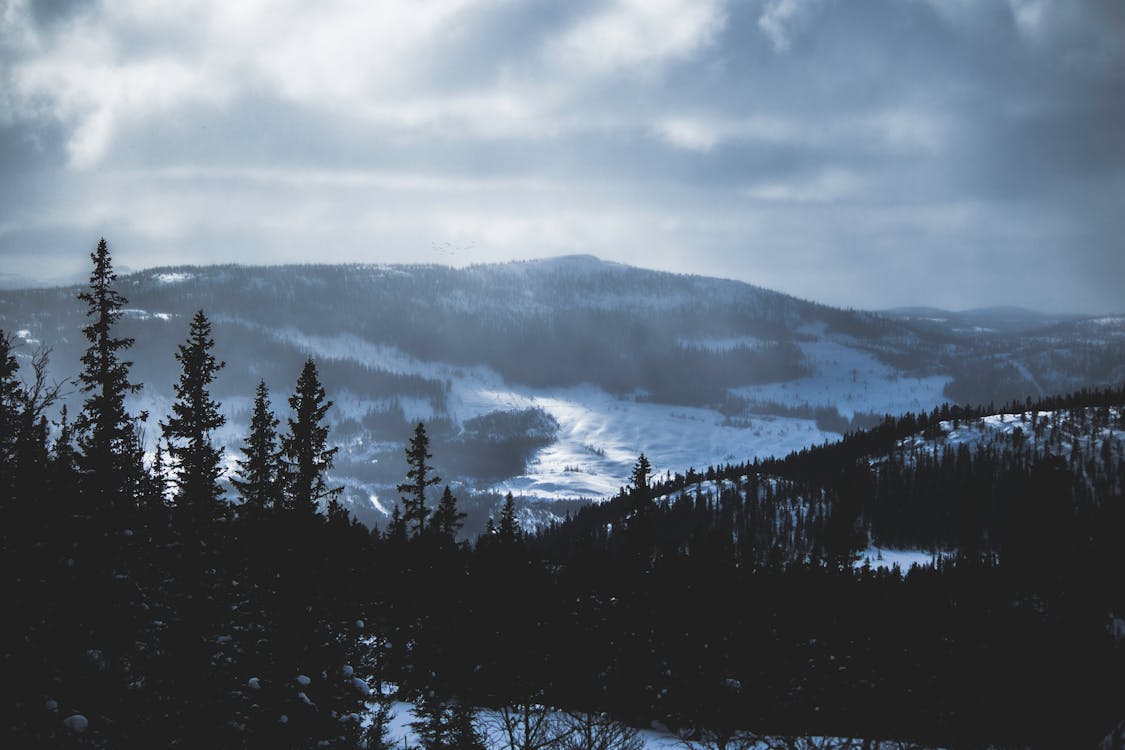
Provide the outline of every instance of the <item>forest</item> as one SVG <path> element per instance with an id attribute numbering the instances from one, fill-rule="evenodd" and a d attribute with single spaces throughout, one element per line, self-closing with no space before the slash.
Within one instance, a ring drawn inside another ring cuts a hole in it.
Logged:
<path id="1" fill-rule="evenodd" d="M 75 303 L 86 307 L 79 414 L 57 410 L 61 387 L 47 378 L 47 349 L 19 361 L 11 338 L 0 335 L 0 547 L 4 607 L 0 611 L 0 664 L 10 698 L 0 704 L 7 746 L 81 748 L 157 747 L 390 748 L 393 705 L 413 705 L 412 732 L 424 750 L 497 747 L 524 750 L 639 750 L 642 729 L 657 728 L 687 748 L 817 747 L 1082 747 L 1125 733 L 1125 509 L 1124 386 L 982 408 L 946 405 L 928 413 L 903 415 L 785 458 L 695 469 L 656 482 L 642 453 L 627 488 L 606 503 L 583 506 L 550 527 L 524 530 L 510 494 L 476 540 L 461 537 L 464 511 L 432 466 L 436 442 L 423 422 L 412 426 L 392 521 L 385 530 L 369 530 L 348 514 L 329 478 L 337 455 L 325 417 L 332 405 L 313 358 L 302 362 L 284 414 L 264 381 L 258 383 L 236 469 L 228 478 L 213 434 L 225 421 L 210 387 L 222 367 L 205 310 L 197 311 L 175 356 L 180 375 L 158 436 L 147 436 L 126 401 L 137 388 L 128 354 L 136 342 L 118 329 L 126 305 L 104 239 L 92 255 L 91 281 Z M 858 564 L 860 552 L 870 544 L 935 550 L 933 564 L 906 570 Z M 554 429 L 546 415 L 528 411 L 511 417 L 529 435 L 520 452 Z"/>

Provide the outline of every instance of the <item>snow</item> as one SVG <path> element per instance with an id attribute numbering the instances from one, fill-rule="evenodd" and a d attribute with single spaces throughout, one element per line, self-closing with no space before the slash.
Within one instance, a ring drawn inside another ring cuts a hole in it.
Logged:
<path id="1" fill-rule="evenodd" d="M 73 714 L 63 720 L 64 727 L 73 733 L 80 734 L 86 731 L 89 726 L 89 721 L 83 714 Z"/>
<path id="2" fill-rule="evenodd" d="M 938 553 L 914 549 L 898 550 L 873 546 L 869 546 L 854 564 L 857 569 L 869 564 L 872 569 L 885 569 L 889 570 L 896 566 L 904 573 L 908 572 L 913 565 L 924 567 L 932 565 L 936 556 L 950 553 Z"/>
<path id="3" fill-rule="evenodd" d="M 844 335 L 798 344 L 814 371 L 812 375 L 788 382 L 738 387 L 732 391 L 753 401 L 772 401 L 791 406 L 811 405 L 836 407 L 843 416 L 850 418 L 858 411 L 882 414 L 897 414 L 927 410 L 945 401 L 943 389 L 953 379 L 945 375 L 918 377 L 905 376 L 898 370 L 884 363 Z M 810 327 L 808 332 L 816 334 L 817 329 Z"/>
<path id="4" fill-rule="evenodd" d="M 450 415 L 457 423 L 498 410 L 541 408 L 560 423 L 556 441 L 533 456 L 525 473 L 491 486 L 492 491 L 545 499 L 612 497 L 626 481 L 638 454 L 645 452 L 657 473 L 776 455 L 837 438 L 837 434 L 820 430 L 812 420 L 765 416 L 735 426 L 716 410 L 652 403 L 612 395 L 593 385 L 539 389 L 507 384 L 497 372 L 485 367 L 461 367 L 415 359 L 393 347 L 374 344 L 353 335 L 313 336 L 289 329 L 274 333 L 281 339 L 321 357 L 353 360 L 371 367 L 450 382 L 447 406 Z M 374 404 L 339 393 L 335 401 L 344 414 L 361 415 Z M 402 403 L 409 420 L 430 418 L 429 402 L 411 403 L 408 399 Z"/>
<path id="5" fill-rule="evenodd" d="M 1034 419 L 1049 432 L 1056 416 L 1054 411 L 1038 411 L 1033 416 L 1032 412 L 995 414 L 976 419 L 948 420 L 939 423 L 942 435 L 936 439 L 917 434 L 899 441 L 899 448 L 907 451 L 930 450 L 940 446 L 945 449 L 966 445 L 974 449 L 989 445 L 997 441 L 1012 439 L 1018 432 L 1028 444 L 1049 452 L 1054 455 L 1068 455 L 1074 447 L 1073 436 L 1069 436 L 1068 422 L 1072 417 L 1065 411 L 1058 415 L 1064 437 L 1054 442 L 1036 437 Z M 1105 426 L 1096 434 L 1080 438 L 1081 449 L 1085 450 L 1092 447 L 1096 453 L 1106 441 L 1125 440 L 1125 430 Z M 1115 407 L 1109 409 L 1110 422 L 1116 424 L 1121 410 Z"/>
<path id="6" fill-rule="evenodd" d="M 15 331 L 14 336 L 17 339 L 21 340 L 23 344 L 30 345 L 37 345 L 40 343 L 40 339 L 32 337 L 31 331 L 28 329 L 20 329 Z"/>
<path id="7" fill-rule="evenodd" d="M 741 337 L 719 338 L 679 339 L 676 341 L 681 347 L 689 349 L 700 349 L 712 352 L 724 352 L 742 348 L 755 349 L 761 348 L 767 344 L 764 340 L 750 336 L 742 336 Z"/>
<path id="8" fill-rule="evenodd" d="M 171 320 L 174 316 L 170 313 L 158 312 L 150 312 L 146 310 L 137 308 L 124 308 L 120 311 L 124 317 L 136 320 L 144 320 L 157 319 L 165 321 Z"/>
<path id="9" fill-rule="evenodd" d="M 183 282 L 194 278 L 194 274 L 183 272 L 168 272 L 156 274 L 154 279 L 161 284 L 174 284 Z"/>
<path id="10" fill-rule="evenodd" d="M 307 687 L 311 684 L 311 680 L 308 676 L 304 675 L 298 675 L 295 679 L 298 684 L 303 687 Z"/>

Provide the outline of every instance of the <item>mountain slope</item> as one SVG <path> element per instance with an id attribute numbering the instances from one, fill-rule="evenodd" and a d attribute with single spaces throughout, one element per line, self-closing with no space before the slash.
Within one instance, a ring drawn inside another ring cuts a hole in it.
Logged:
<path id="1" fill-rule="evenodd" d="M 650 271 L 579 255 L 547 260 L 456 268 L 429 266 L 182 267 L 153 269 L 120 277 L 119 288 L 130 299 L 122 332 L 136 338 L 134 375 L 147 386 L 138 404 L 157 418 L 167 412 L 177 367 L 172 355 L 193 311 L 203 307 L 213 321 L 218 356 L 230 363 L 214 386 L 230 420 L 220 435 L 232 460 L 247 422 L 250 394 L 259 377 L 268 381 L 280 411 L 304 356 L 316 356 L 332 399 L 333 438 L 343 446 L 336 473 L 360 516 L 375 521 L 395 503 L 392 488 L 405 471 L 401 450 L 414 420 L 427 419 L 440 474 L 471 491 L 509 491 L 541 498 L 608 497 L 623 483 L 638 452 L 646 451 L 660 470 L 778 455 L 830 439 L 885 414 L 928 409 L 952 396 L 980 402 L 1115 382 L 1125 377 L 1125 343 L 1116 326 L 1069 320 L 1037 334 L 983 337 L 819 305 L 739 282 Z M 0 291 L 0 327 L 25 342 L 24 356 L 39 342 L 53 348 L 53 373 L 71 378 L 78 370 L 84 309 L 73 299 L 78 288 Z"/>

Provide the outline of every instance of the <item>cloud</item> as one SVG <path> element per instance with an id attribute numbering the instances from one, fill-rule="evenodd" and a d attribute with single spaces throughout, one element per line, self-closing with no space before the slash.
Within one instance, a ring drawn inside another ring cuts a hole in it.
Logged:
<path id="1" fill-rule="evenodd" d="M 1119 308 L 1121 218 L 1125 213 L 1125 8 L 1119 0 L 1005 0 L 875 0 L 857 5 L 826 0 L 410 0 L 246 1 L 194 0 L 173 4 L 126 0 L 62 3 L 9 0 L 0 5 L 0 253 L 5 270 L 35 276 L 45 263 L 82 265 L 91 237 L 106 233 L 125 263 L 302 260 L 451 260 L 430 254 L 433 242 L 457 241 L 468 263 L 578 251 L 677 270 L 741 277 L 830 302 L 879 308 L 901 298 L 972 305 L 1043 299 L 1059 306 Z M 1025 271 L 1018 289 L 1001 281 L 1017 265 Z"/>
<path id="2" fill-rule="evenodd" d="M 811 17 L 822 0 L 767 0 L 758 19 L 758 26 L 767 35 L 776 51 L 781 52 L 788 51 L 792 44 L 793 36 Z"/>
<path id="3" fill-rule="evenodd" d="M 665 61 L 688 58 L 712 41 L 725 20 L 721 4 L 715 0 L 618 0 L 603 11 L 584 19 L 551 43 L 547 53 L 558 64 L 597 73 L 604 73 L 661 63 Z"/>

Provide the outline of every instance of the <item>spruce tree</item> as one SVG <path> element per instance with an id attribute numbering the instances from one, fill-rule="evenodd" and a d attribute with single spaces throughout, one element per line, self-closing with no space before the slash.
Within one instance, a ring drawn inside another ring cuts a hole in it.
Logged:
<path id="1" fill-rule="evenodd" d="M 325 473 L 332 467 L 337 448 L 327 448 L 329 429 L 323 421 L 327 411 L 333 403 L 325 400 L 325 391 L 320 382 L 315 364 L 310 357 L 306 362 L 298 379 L 295 392 L 288 400 L 294 415 L 288 419 L 289 431 L 281 440 L 284 468 L 284 499 L 288 508 L 315 515 L 320 501 L 338 495 L 343 488 L 327 488 Z"/>
<path id="2" fill-rule="evenodd" d="M 501 511 L 500 520 L 497 532 L 500 542 L 506 545 L 514 544 L 522 539 L 522 531 L 515 510 L 514 499 L 510 491 L 505 498 L 504 504 Z"/>
<path id="3" fill-rule="evenodd" d="M 400 542 L 405 541 L 406 537 L 406 525 L 401 510 L 400 504 L 396 502 L 393 507 L 385 538 L 389 541 Z"/>
<path id="4" fill-rule="evenodd" d="M 402 493 L 403 509 L 403 521 L 414 538 L 419 537 L 425 529 L 429 512 L 425 504 L 425 492 L 428 487 L 438 484 L 441 480 L 439 476 L 430 476 L 434 468 L 427 462 L 432 457 L 428 450 L 428 441 L 423 422 L 418 422 L 414 435 L 405 453 L 409 469 L 407 473 L 408 481 L 398 485 L 397 490 Z"/>
<path id="5" fill-rule="evenodd" d="M 223 509 L 222 490 L 218 482 L 222 474 L 222 448 L 212 445 L 212 433 L 226 422 L 219 412 L 219 404 L 210 397 L 209 388 L 215 376 L 225 365 L 211 354 L 215 343 L 211 336 L 211 325 L 201 309 L 190 323 L 188 340 L 180 345 L 175 356 L 182 368 L 179 382 L 173 386 L 177 398 L 172 407 L 172 415 L 161 425 L 168 452 L 169 461 L 174 470 L 173 483 L 177 488 L 176 505 L 198 523 L 206 523 L 218 517 Z"/>
<path id="6" fill-rule="evenodd" d="M 242 448 L 245 458 L 237 461 L 238 475 L 231 481 L 243 501 L 243 511 L 252 515 L 270 509 L 278 501 L 280 473 L 280 457 L 277 439 L 278 420 L 271 409 L 268 387 L 262 379 L 257 386 L 249 428 L 250 432 Z"/>
<path id="7" fill-rule="evenodd" d="M 141 385 L 130 381 L 129 373 L 132 363 L 121 358 L 122 354 L 134 344 L 133 338 L 113 336 L 113 330 L 128 300 L 112 287 L 117 277 L 113 270 L 107 244 L 103 237 L 91 257 L 94 267 L 90 277 L 88 290 L 79 294 L 78 299 L 87 303 L 87 314 L 92 320 L 81 330 L 90 345 L 81 359 L 83 367 L 78 379 L 81 392 L 85 394 L 83 408 L 75 423 L 85 489 L 95 508 L 122 511 L 133 507 L 135 500 L 129 489 L 139 483 L 143 470 L 138 461 L 135 421 L 147 418 L 143 413 L 135 419 L 126 409 L 125 397 L 140 391 Z"/>
<path id="8" fill-rule="evenodd" d="M 463 523 L 467 514 L 458 511 L 455 497 L 447 484 L 438 505 L 434 512 L 430 522 L 431 528 L 438 536 L 453 541 L 456 537 L 457 532 L 463 527 Z"/>
<path id="9" fill-rule="evenodd" d="M 644 564 L 648 563 L 653 543 L 653 528 L 652 519 L 653 503 L 649 486 L 649 477 L 651 473 L 651 465 L 645 454 L 641 453 L 631 472 L 631 485 L 628 496 L 630 511 L 625 528 L 625 542 L 627 553 Z"/>

